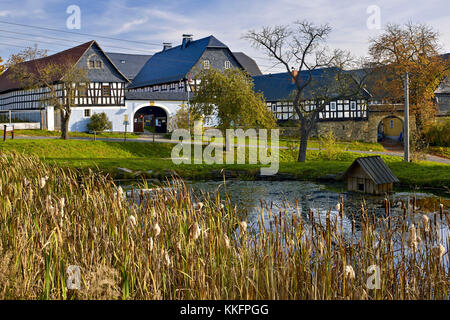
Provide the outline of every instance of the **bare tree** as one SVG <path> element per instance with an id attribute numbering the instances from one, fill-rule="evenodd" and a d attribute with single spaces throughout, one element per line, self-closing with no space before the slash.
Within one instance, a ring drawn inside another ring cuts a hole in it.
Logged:
<path id="1" fill-rule="evenodd" d="M 61 110 L 61 138 L 68 140 L 69 122 L 72 109 L 76 104 L 77 97 L 80 97 L 80 90 L 87 90 L 89 81 L 87 75 L 87 70 L 77 66 L 75 62 L 68 58 L 52 62 L 44 59 L 35 59 L 38 54 L 42 56 L 41 52 L 36 53 L 37 49 L 29 48 L 21 53 L 15 55 L 10 58 L 8 64 L 9 78 L 25 90 L 32 90 L 43 89 L 41 95 L 41 103 L 45 105 L 51 105 L 57 110 Z"/>
<path id="2" fill-rule="evenodd" d="M 291 97 L 294 111 L 298 117 L 301 131 L 298 161 L 302 162 L 306 161 L 306 154 L 308 138 L 316 123 L 319 114 L 331 100 L 347 98 L 360 94 L 365 76 L 354 78 L 351 73 L 345 71 L 345 68 L 355 62 L 349 53 L 339 50 L 330 51 L 325 44 L 332 28 L 328 25 L 317 26 L 307 21 L 297 21 L 290 25 L 282 25 L 273 27 L 267 26 L 258 31 L 251 30 L 243 37 L 250 41 L 254 47 L 264 50 L 274 61 L 276 65 L 282 65 L 295 82 L 296 88 Z M 302 103 L 305 99 L 305 90 L 313 92 L 316 108 L 306 108 L 306 104 Z M 314 76 L 314 70 L 330 68 L 320 76 Z M 320 85 L 320 80 L 324 80 L 323 77 L 328 78 L 326 87 Z"/>

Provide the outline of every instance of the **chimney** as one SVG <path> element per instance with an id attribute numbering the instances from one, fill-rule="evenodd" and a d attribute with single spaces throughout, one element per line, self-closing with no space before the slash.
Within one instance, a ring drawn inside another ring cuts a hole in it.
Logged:
<path id="1" fill-rule="evenodd" d="M 294 84 L 296 83 L 296 79 L 298 75 L 298 71 L 294 69 L 292 71 L 292 83 Z"/>
<path id="2" fill-rule="evenodd" d="M 164 42 L 163 45 L 163 51 L 165 51 L 172 48 L 172 43 Z"/>
<path id="3" fill-rule="evenodd" d="M 193 35 L 189 34 L 183 34 L 182 39 L 182 49 L 186 48 L 188 46 L 189 42 L 191 42 L 193 39 Z"/>

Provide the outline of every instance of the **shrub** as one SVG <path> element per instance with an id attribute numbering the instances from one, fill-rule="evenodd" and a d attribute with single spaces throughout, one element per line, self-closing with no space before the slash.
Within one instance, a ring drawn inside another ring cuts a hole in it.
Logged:
<path id="1" fill-rule="evenodd" d="M 90 131 L 97 132 L 102 132 L 106 130 L 110 130 L 112 127 L 111 123 L 104 112 L 100 113 L 96 113 L 94 114 L 90 117 L 90 121 L 87 126 L 87 127 Z"/>
<path id="2" fill-rule="evenodd" d="M 329 131 L 322 135 L 319 135 L 319 139 L 320 153 L 323 159 L 330 160 L 336 160 L 339 153 L 340 153 L 340 149 L 337 143 L 337 140 L 333 133 L 334 132 Z"/>
<path id="3" fill-rule="evenodd" d="M 450 118 L 447 118 L 440 121 L 436 121 L 426 126 L 425 133 L 425 138 L 428 143 L 433 146 L 437 146 L 450 147 Z"/>

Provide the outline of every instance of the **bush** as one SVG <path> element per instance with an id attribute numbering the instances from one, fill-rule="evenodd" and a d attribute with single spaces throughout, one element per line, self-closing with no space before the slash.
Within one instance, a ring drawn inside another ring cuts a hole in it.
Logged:
<path id="1" fill-rule="evenodd" d="M 90 117 L 90 121 L 87 126 L 87 127 L 90 131 L 97 132 L 102 132 L 106 130 L 110 130 L 112 127 L 111 123 L 104 112 L 100 113 L 96 113 L 94 114 Z"/>
<path id="2" fill-rule="evenodd" d="M 440 121 L 436 121 L 428 125 L 425 130 L 425 139 L 430 145 L 435 146 L 450 147 L 450 118 L 447 118 Z"/>
<path id="3" fill-rule="evenodd" d="M 336 137 L 334 136 L 333 132 L 329 131 L 323 135 L 320 135 L 319 138 L 320 153 L 323 159 L 330 160 L 336 160 L 339 153 L 340 153 L 340 149 L 337 143 Z"/>

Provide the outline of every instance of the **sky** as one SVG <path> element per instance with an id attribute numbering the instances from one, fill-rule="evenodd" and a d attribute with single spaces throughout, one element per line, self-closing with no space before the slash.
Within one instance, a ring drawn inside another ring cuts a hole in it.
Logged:
<path id="1" fill-rule="evenodd" d="M 180 44 L 183 33 L 193 34 L 195 40 L 212 34 L 232 50 L 244 52 L 255 59 L 263 73 L 272 73 L 286 71 L 269 60 L 263 51 L 253 48 L 243 36 L 250 29 L 258 30 L 265 26 L 289 24 L 297 20 L 306 20 L 319 24 L 328 24 L 333 28 L 327 42 L 330 49 L 337 48 L 351 51 L 354 56 L 367 56 L 369 39 L 380 34 L 388 22 L 401 24 L 411 21 L 417 23 L 427 23 L 440 33 L 442 52 L 450 52 L 450 0 L 359 0 L 208 0 L 152 0 L 148 1 L 128 0 L 68 0 L 22 0 L 8 1 L 0 0 L 0 57 L 6 60 L 10 54 L 37 43 L 38 47 L 48 49 L 50 54 L 66 49 L 90 40 L 96 40 L 106 52 L 118 52 L 142 54 L 151 54 L 162 50 L 162 42 L 172 42 L 174 46 Z M 67 13 L 68 7 L 74 5 L 80 8 L 80 29 L 69 29 L 66 24 L 72 13 Z M 379 20 L 374 19 L 379 11 Z"/>

